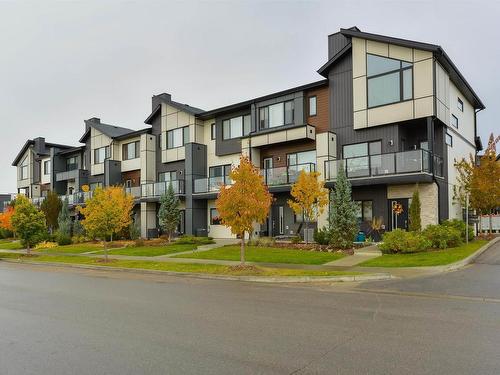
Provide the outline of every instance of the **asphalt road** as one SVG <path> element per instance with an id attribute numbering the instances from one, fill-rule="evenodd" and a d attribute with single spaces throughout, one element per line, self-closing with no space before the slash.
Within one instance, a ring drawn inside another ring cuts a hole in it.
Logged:
<path id="1" fill-rule="evenodd" d="M 500 374 L 500 243 L 479 259 L 479 263 L 461 271 L 431 277 L 401 281 L 380 282 L 357 285 L 347 284 L 303 286 L 259 284 L 157 276 L 143 276 L 104 271 L 91 271 L 0 263 L 0 375 L 46 374 L 319 374 Z"/>

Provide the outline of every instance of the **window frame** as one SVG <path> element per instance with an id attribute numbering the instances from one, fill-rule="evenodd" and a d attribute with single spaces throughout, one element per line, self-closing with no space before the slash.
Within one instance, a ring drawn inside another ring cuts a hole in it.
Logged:
<path id="1" fill-rule="evenodd" d="M 315 149 L 310 149 L 312 150 L 307 150 L 289 153 L 287 153 L 286 158 L 287 163 L 287 167 L 300 165 L 307 164 L 316 164 L 316 162 L 310 162 L 302 163 L 298 163 L 299 154 L 307 153 L 311 152 L 315 152 L 317 158 L 317 150 Z M 296 162 L 295 164 L 290 164 L 290 156 L 295 156 Z"/>
<path id="2" fill-rule="evenodd" d="M 457 97 L 457 106 L 458 110 L 461 110 L 459 111 L 464 112 L 464 102 L 459 98 L 461 97 Z"/>
<path id="3" fill-rule="evenodd" d="M 346 144 L 342 145 L 342 150 L 341 159 L 349 159 L 365 157 L 379 155 L 383 154 L 382 147 L 382 139 L 374 139 L 376 140 L 364 141 L 366 142 L 361 142 Z M 367 149 L 367 153 L 366 155 L 362 155 L 345 158 L 345 152 L 344 150 L 346 146 L 363 145 L 361 144 L 366 144 Z M 372 144 L 373 143 L 380 143 L 380 153 L 376 153 L 372 154 L 370 152 L 370 144 Z"/>
<path id="4" fill-rule="evenodd" d="M 27 154 L 20 164 L 20 180 L 23 180 L 28 179 L 28 156 Z"/>
<path id="5" fill-rule="evenodd" d="M 209 126 L 211 126 L 211 140 L 216 140 L 216 125 L 217 124 L 213 123 Z"/>
<path id="6" fill-rule="evenodd" d="M 177 171 L 167 171 L 163 172 L 159 172 L 158 175 L 158 182 L 167 182 L 176 181 L 177 179 Z M 166 174 L 170 175 L 170 179 L 168 180 L 165 179 Z M 161 178 L 163 175 L 163 181 L 162 178 Z M 172 176 L 174 177 L 172 180 Z"/>
<path id="7" fill-rule="evenodd" d="M 445 134 L 445 144 L 451 147 L 453 147 L 453 136 L 447 132 Z"/>
<path id="8" fill-rule="evenodd" d="M 139 140 L 126 143 L 122 145 L 122 157 L 123 161 L 136 159 L 140 157 L 140 141 Z M 130 157 L 128 148 L 130 144 L 134 144 L 134 157 Z"/>
<path id="9" fill-rule="evenodd" d="M 317 116 L 317 95 L 313 95 L 308 97 L 308 113 L 309 117 L 313 117 Z M 314 113 L 311 112 L 311 100 L 314 99 Z"/>
<path id="10" fill-rule="evenodd" d="M 401 60 L 369 53 L 366 53 L 365 59 L 366 67 L 366 99 L 367 109 L 377 108 L 388 105 L 400 103 L 412 100 L 414 100 L 414 75 L 413 73 L 414 63 L 409 61 Z M 370 106 L 369 99 L 369 81 L 373 79 L 379 78 L 384 76 L 393 74 L 395 73 L 399 73 L 398 77 L 399 79 L 399 96 L 400 100 L 392 102 Z M 370 55 L 382 58 L 394 60 L 400 62 L 400 68 L 389 71 L 382 73 L 375 74 L 370 76 L 368 74 L 368 57 Z M 411 69 L 411 98 L 404 99 L 404 72 Z M 407 63 L 412 65 L 406 67 L 402 67 L 403 62 Z"/>
<path id="11" fill-rule="evenodd" d="M 360 224 L 367 222 L 372 221 L 374 216 L 373 213 L 373 200 L 371 199 L 366 199 L 364 200 L 354 200 L 355 205 L 356 204 L 360 203 L 361 211 L 361 219 L 359 223 Z M 371 219 L 369 220 L 366 219 L 364 213 L 365 205 L 366 203 L 370 203 L 371 207 Z M 359 218 L 357 217 L 356 217 L 357 219 Z"/>
<path id="12" fill-rule="evenodd" d="M 263 130 L 272 129 L 293 125 L 295 122 L 295 101 L 292 99 L 286 100 L 276 103 L 270 104 L 265 106 L 259 107 L 258 115 L 259 117 L 257 122 L 258 124 L 259 130 Z M 280 104 L 282 105 L 283 113 L 283 124 L 270 127 L 270 122 L 269 107 L 278 105 Z M 286 111 L 285 109 L 286 103 L 291 103 L 292 107 L 292 117 L 291 122 L 286 123 Z M 264 126 L 261 125 L 264 120 Z M 262 120 L 262 115 L 265 118 Z"/>
<path id="13" fill-rule="evenodd" d="M 212 207 L 211 209 L 210 207 L 210 211 L 209 216 L 210 214 L 209 222 L 210 220 L 210 225 L 222 225 L 221 219 L 219 217 L 220 215 L 215 216 L 216 219 L 214 220 L 213 212 L 218 212 L 217 208 Z"/>
<path id="14" fill-rule="evenodd" d="M 189 143 L 189 124 L 188 126 L 180 127 L 173 129 L 167 131 L 166 134 L 167 143 L 166 144 L 166 148 L 167 150 L 172 149 L 183 147 L 188 143 Z M 169 143 L 169 139 L 170 139 L 169 135 L 172 134 L 172 137 L 173 137 L 174 132 L 178 132 L 176 131 L 181 131 L 181 138 L 182 144 L 177 146 L 174 145 L 174 139 L 176 138 L 173 138 L 172 139 L 172 145 L 170 148 Z M 187 143 L 186 140 L 186 133 L 187 135 Z"/>
<path id="15" fill-rule="evenodd" d="M 453 114 L 451 114 L 451 125 L 457 129 L 459 128 L 459 121 L 458 117 Z"/>
<path id="16" fill-rule="evenodd" d="M 105 146 L 94 149 L 94 164 L 100 164 L 104 163 L 105 160 L 110 159 L 111 155 L 110 154 L 110 146 L 108 145 L 109 146 Z M 104 150 L 104 158 L 101 162 L 100 158 L 96 157 L 103 148 Z"/>
<path id="17" fill-rule="evenodd" d="M 43 173 L 46 177 L 46 175 L 50 175 L 50 168 L 51 160 L 45 160 L 43 163 Z M 47 167 L 48 165 L 48 169 Z"/>
<path id="18" fill-rule="evenodd" d="M 246 114 L 242 115 L 234 116 L 232 117 L 223 119 L 221 122 L 222 134 L 222 140 L 225 141 L 229 140 L 245 138 L 249 136 L 252 131 L 251 126 L 251 114 Z M 241 136 L 237 136 L 233 137 L 231 135 L 231 120 L 237 119 L 241 117 Z M 229 136 L 227 136 L 227 132 L 225 130 L 224 122 L 225 123 L 229 122 L 228 130 L 229 132 Z M 248 124 L 248 128 L 246 133 L 245 129 L 245 118 L 247 118 Z"/>

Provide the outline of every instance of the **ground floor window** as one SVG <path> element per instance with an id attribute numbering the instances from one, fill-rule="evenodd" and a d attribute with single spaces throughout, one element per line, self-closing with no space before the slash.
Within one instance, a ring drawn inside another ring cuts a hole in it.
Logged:
<path id="1" fill-rule="evenodd" d="M 360 223 L 372 221 L 373 215 L 373 201 L 371 200 L 364 200 L 360 201 L 355 201 L 356 207 L 357 207 L 356 216 L 358 220 L 358 223 Z"/>
<path id="2" fill-rule="evenodd" d="M 210 224 L 213 225 L 222 225 L 221 220 L 219 216 L 218 210 L 215 208 L 211 208 L 210 211 Z"/>

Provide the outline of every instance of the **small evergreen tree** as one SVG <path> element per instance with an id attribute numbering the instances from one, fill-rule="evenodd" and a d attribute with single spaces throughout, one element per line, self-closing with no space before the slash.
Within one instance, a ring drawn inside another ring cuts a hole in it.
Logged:
<path id="1" fill-rule="evenodd" d="M 416 189 L 413 193 L 412 200 L 409 209 L 409 231 L 417 232 L 421 232 L 421 205 L 419 196 L 418 185 Z"/>
<path id="2" fill-rule="evenodd" d="M 61 211 L 60 211 L 57 219 L 58 227 L 59 234 L 66 237 L 71 237 L 71 232 L 72 224 L 69 211 L 68 203 L 68 199 L 66 198 L 65 198 L 62 205 Z"/>
<path id="3" fill-rule="evenodd" d="M 83 236 L 85 232 L 84 228 L 79 219 L 78 215 L 77 214 L 73 223 L 73 235 L 76 236 Z"/>
<path id="4" fill-rule="evenodd" d="M 356 214 L 356 206 L 351 196 L 351 185 L 347 178 L 343 167 L 339 171 L 335 184 L 335 189 L 330 195 L 329 229 L 330 244 L 341 249 L 349 249 L 351 248 L 358 229 Z"/>
<path id="5" fill-rule="evenodd" d="M 49 191 L 47 196 L 41 205 L 40 209 L 44 213 L 46 220 L 47 225 L 49 230 L 51 234 L 58 228 L 58 219 L 62 206 L 62 202 L 57 193 L 53 191 Z"/>
<path id="6" fill-rule="evenodd" d="M 167 191 L 163 194 L 160 200 L 160 206 L 158 214 L 159 223 L 162 230 L 166 232 L 168 236 L 168 241 L 170 241 L 173 233 L 176 229 L 180 221 L 179 199 L 175 195 L 174 190 L 171 183 L 169 183 Z"/>

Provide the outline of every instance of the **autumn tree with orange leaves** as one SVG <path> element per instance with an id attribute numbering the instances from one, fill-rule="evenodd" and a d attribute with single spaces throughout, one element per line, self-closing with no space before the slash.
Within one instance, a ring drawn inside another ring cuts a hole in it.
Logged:
<path id="1" fill-rule="evenodd" d="M 12 222 L 11 220 L 14 213 L 14 207 L 10 206 L 8 206 L 6 210 L 4 212 L 0 213 L 0 228 L 1 228 L 8 231 L 13 231 Z"/>
<path id="2" fill-rule="evenodd" d="M 233 185 L 222 185 L 215 205 L 222 223 L 230 228 L 233 234 L 240 236 L 241 240 L 240 260 L 243 266 L 245 262 L 245 234 L 253 232 L 253 223 L 264 223 L 268 215 L 272 200 L 272 196 L 269 192 L 262 177 L 257 169 L 246 156 L 241 156 L 239 166 L 233 169 L 230 174 Z"/>
<path id="3" fill-rule="evenodd" d="M 288 200 L 288 204 L 297 215 L 303 217 L 305 225 L 305 239 L 308 244 L 308 237 L 307 233 L 310 222 L 316 221 L 319 215 L 323 213 L 325 208 L 328 203 L 328 191 L 324 186 L 323 182 L 319 181 L 318 178 L 320 174 L 319 172 L 307 172 L 302 169 L 297 180 L 293 185 L 291 189 L 291 195 L 293 199 Z"/>

